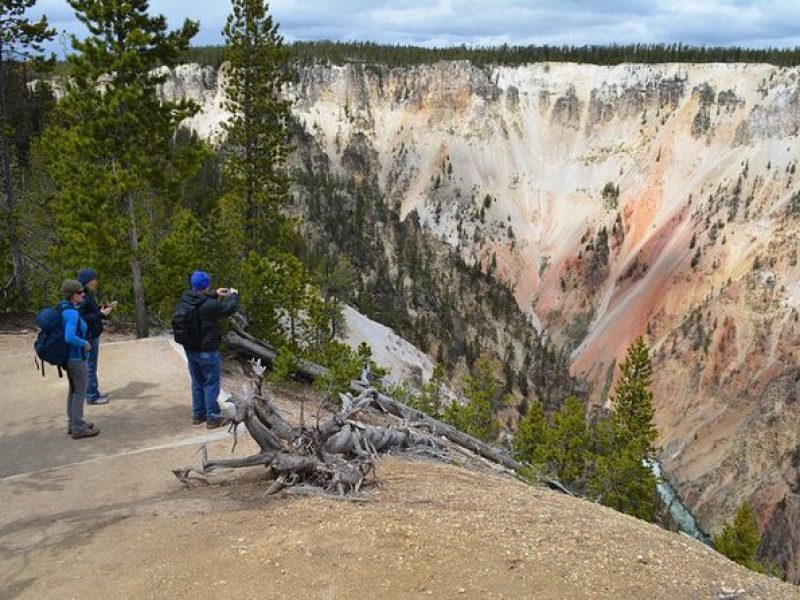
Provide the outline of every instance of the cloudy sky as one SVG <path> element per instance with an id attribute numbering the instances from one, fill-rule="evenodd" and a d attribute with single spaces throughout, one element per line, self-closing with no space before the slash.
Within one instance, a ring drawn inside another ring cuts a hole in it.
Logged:
<path id="1" fill-rule="evenodd" d="M 800 46 L 800 0 L 272 0 L 271 9 L 287 40 L 362 40 L 431 46 L 470 44 L 485 45 L 508 44 L 591 44 L 641 42 L 680 42 L 705 45 Z M 221 43 L 220 31 L 230 7 L 228 0 L 151 0 L 151 9 L 166 15 L 171 25 L 175 26 L 187 17 L 201 21 L 201 30 L 194 43 L 198 45 Z M 81 35 L 82 29 L 65 0 L 38 0 L 36 13 L 45 13 L 58 30 Z M 63 42 L 53 44 L 53 50 L 61 54 Z"/>

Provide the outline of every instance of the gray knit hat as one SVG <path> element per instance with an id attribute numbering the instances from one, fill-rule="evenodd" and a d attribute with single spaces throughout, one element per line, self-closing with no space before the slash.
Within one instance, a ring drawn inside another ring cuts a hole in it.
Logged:
<path id="1" fill-rule="evenodd" d="M 61 285 L 61 293 L 67 296 L 83 291 L 83 285 L 79 281 L 71 279 L 66 279 Z"/>

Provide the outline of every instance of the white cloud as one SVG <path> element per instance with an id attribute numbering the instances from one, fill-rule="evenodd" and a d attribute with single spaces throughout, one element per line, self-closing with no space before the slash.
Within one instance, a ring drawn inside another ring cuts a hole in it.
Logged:
<path id="1" fill-rule="evenodd" d="M 454 0 L 440 0 L 431 6 L 420 3 L 412 3 L 408 6 L 398 7 L 387 6 L 370 12 L 370 18 L 376 25 L 392 27 L 393 29 L 411 27 L 425 26 L 434 21 L 454 17 Z"/>
<path id="2" fill-rule="evenodd" d="M 632 0 L 339 0 L 273 0 L 271 10 L 287 40 L 327 39 L 340 40 L 367 40 L 379 42 L 428 45 L 471 44 L 577 44 L 682 42 L 691 44 L 765 46 L 792 46 L 800 44 L 800 0 L 659 0 L 648 2 Z M 151 9 L 166 15 L 171 26 L 176 28 L 185 17 L 200 20 L 201 30 L 194 44 L 221 44 L 221 30 L 230 7 L 228 0 L 207 0 L 200 2 L 181 0 L 151 0 Z M 83 31 L 65 0 L 39 0 L 35 13 L 47 13 L 56 28 L 77 34 Z"/>

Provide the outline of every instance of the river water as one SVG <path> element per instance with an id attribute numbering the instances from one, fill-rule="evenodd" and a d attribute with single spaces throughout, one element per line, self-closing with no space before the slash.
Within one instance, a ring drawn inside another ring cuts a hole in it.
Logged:
<path id="1" fill-rule="evenodd" d="M 663 477 L 663 473 L 662 468 L 659 462 L 646 460 L 645 463 L 651 470 L 659 482 L 657 485 L 657 491 L 663 503 L 668 509 L 670 515 L 676 523 L 681 531 L 710 546 L 711 538 L 698 527 L 695 517 L 683 503 L 677 493 Z"/>

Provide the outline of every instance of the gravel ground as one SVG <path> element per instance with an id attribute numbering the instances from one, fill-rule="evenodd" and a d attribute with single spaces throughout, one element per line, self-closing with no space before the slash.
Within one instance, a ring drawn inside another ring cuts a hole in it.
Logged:
<path id="1" fill-rule="evenodd" d="M 440 597 L 445 598 L 743 598 L 800 598 L 800 589 L 748 571 L 692 540 L 595 505 L 505 479 L 453 466 L 388 458 L 378 469 L 378 484 L 367 491 L 367 502 L 357 503 L 318 498 L 263 498 L 263 484 L 251 472 L 222 482 L 187 490 L 177 488 L 156 500 L 147 501 L 127 518 L 113 519 L 69 544 L 29 557 L 26 568 L 31 579 L 19 597 L 234 598 Z"/>
<path id="2" fill-rule="evenodd" d="M 0 337 L 6 394 L 0 400 L 0 505 L 0 598 L 409 598 L 688 598 L 800 598 L 800 589 L 743 569 L 695 541 L 582 500 L 527 486 L 518 481 L 463 466 L 388 458 L 381 462 L 360 503 L 330 499 L 263 496 L 266 485 L 258 468 L 217 476 L 211 484 L 186 489 L 172 475 L 169 470 L 197 462 L 197 444 L 206 439 L 211 456 L 227 456 L 231 439 L 189 424 L 185 366 L 166 342 L 157 340 L 109 345 L 104 354 L 103 376 L 112 391 L 112 404 L 93 410 L 104 430 L 100 437 L 81 444 L 68 439 L 62 430 L 64 381 L 51 376 L 42 380 L 29 363 L 29 341 L 23 336 Z M 309 389 L 282 390 L 275 402 L 288 416 L 298 417 L 300 400 L 305 400 L 307 419 L 318 411 Z M 255 451 L 253 441 L 242 438 L 236 454 Z M 237 390 L 236 369 L 228 370 L 227 386 Z"/>

